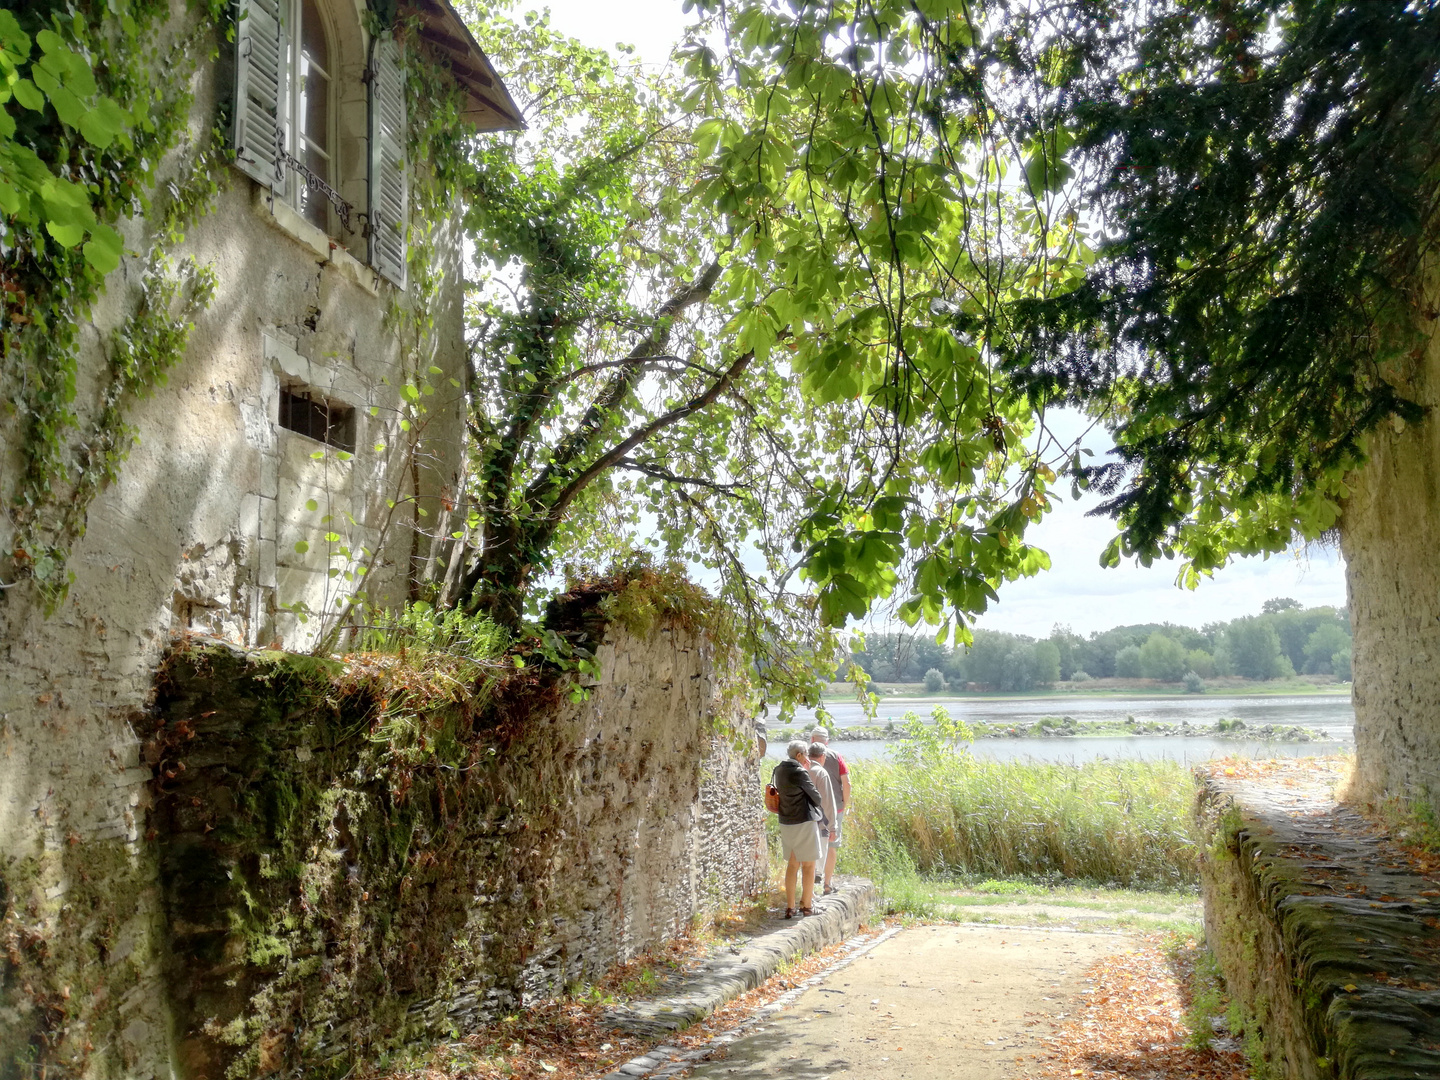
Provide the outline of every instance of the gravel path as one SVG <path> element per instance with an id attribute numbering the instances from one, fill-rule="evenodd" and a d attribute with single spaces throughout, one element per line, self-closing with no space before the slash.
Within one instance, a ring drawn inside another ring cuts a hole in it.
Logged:
<path id="1" fill-rule="evenodd" d="M 859 1075 L 867 1080 L 944 1077 L 959 1080 L 993 1080 L 1022 1076 L 1032 1056 L 1048 1048 L 1040 1039 L 1083 1004 L 1088 985 L 1081 973 L 1098 960 L 1133 948 L 1128 936 L 1047 930 L 944 925 L 911 927 L 889 936 L 844 966 L 824 974 L 781 1011 L 771 1013 L 740 1037 L 712 1048 L 710 1059 L 697 1062 L 692 1076 L 710 1080 L 821 1079 Z"/>

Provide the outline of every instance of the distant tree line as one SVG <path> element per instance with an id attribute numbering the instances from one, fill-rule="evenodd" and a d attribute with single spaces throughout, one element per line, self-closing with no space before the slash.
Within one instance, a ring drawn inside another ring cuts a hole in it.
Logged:
<path id="1" fill-rule="evenodd" d="M 1260 615 L 1207 624 L 1199 629 L 1167 623 L 1120 626 L 1084 637 L 1059 624 L 1046 639 L 977 628 L 972 646 L 955 650 L 938 644 L 928 634 L 880 633 L 867 635 L 864 650 L 852 652 L 850 657 L 877 682 L 923 683 L 932 691 L 948 686 L 959 690 L 970 682 L 1000 691 L 1021 691 L 1058 682 L 1113 677 L 1182 681 L 1192 672 L 1200 679 L 1231 675 L 1260 680 L 1288 677 L 1299 673 L 1330 674 L 1347 681 L 1351 676 L 1351 633 L 1348 610 L 1329 607 L 1303 608 L 1291 598 L 1267 600 Z"/>

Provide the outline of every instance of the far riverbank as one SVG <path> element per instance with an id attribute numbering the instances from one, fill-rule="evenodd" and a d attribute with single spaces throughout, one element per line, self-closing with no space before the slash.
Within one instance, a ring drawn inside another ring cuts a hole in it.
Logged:
<path id="1" fill-rule="evenodd" d="M 830 702 L 825 709 L 847 756 L 880 756 L 904 726 L 909 712 L 928 722 L 935 707 L 943 707 L 953 719 L 965 722 L 977 738 L 973 752 L 989 757 L 1063 761 L 1099 757 L 1193 761 L 1218 756 L 1294 756 L 1343 752 L 1353 746 L 1354 711 L 1349 695 L 1085 695 L 1058 699 L 1054 696 L 986 696 L 967 694 L 916 699 L 882 698 L 871 716 L 855 700 Z M 817 719 L 816 710 L 800 709 L 790 723 L 768 722 L 767 739 L 772 747 L 807 734 Z"/>
<path id="2" fill-rule="evenodd" d="M 1329 676 L 1317 675 L 1261 681 L 1232 676 L 1207 679 L 1204 694 L 1188 693 L 1182 683 L 1167 683 L 1149 679 L 1106 678 L 1077 683 L 1064 682 L 1048 687 L 1015 692 L 962 689 L 955 686 L 929 693 L 921 683 L 870 684 L 870 688 L 885 704 L 944 702 L 952 700 L 1002 701 L 1081 698 L 1174 697 L 1197 697 L 1206 695 L 1231 697 L 1350 696 L 1352 683 L 1338 681 Z M 822 697 L 827 707 L 836 702 L 855 702 L 855 687 L 848 683 L 831 683 Z"/>

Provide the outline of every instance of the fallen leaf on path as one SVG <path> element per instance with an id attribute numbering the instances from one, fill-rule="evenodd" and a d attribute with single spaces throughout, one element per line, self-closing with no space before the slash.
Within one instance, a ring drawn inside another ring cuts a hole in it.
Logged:
<path id="1" fill-rule="evenodd" d="M 1031 1080 L 1084 1076 L 1088 1080 L 1248 1080 L 1249 1072 L 1243 1055 L 1237 1051 L 1197 1050 L 1186 1045 L 1189 1033 L 1183 1020 L 1189 1001 L 1190 972 L 1201 947 L 1196 941 L 1169 954 L 1157 938 L 1133 952 L 1105 957 L 1086 972 L 1098 991 L 1084 999 L 1081 1012 L 1057 1026 L 1058 1039 L 1048 1062 L 1023 1074 Z"/>

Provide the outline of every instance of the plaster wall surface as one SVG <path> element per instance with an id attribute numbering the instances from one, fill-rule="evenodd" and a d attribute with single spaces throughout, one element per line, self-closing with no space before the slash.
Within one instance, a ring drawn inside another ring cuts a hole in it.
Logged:
<path id="1" fill-rule="evenodd" d="M 401 463 L 396 388 L 403 379 L 402 346 L 385 315 L 410 301 L 352 257 L 239 172 L 229 172 L 215 208 L 192 228 L 179 254 L 214 268 L 219 284 L 214 301 L 198 320 L 185 358 L 154 396 L 126 408 L 139 437 L 116 482 L 95 499 L 69 565 L 75 577 L 64 602 L 49 616 L 23 588 L 0 593 L 0 907 L 9 907 L 1 933 L 15 960 L 0 976 L 0 1048 L 78 1075 L 169 1076 L 173 1024 L 160 983 L 159 907 L 153 855 L 146 843 L 151 770 L 142 760 L 135 725 L 150 701 L 154 673 L 175 630 L 196 630 L 248 645 L 278 643 L 304 649 L 324 624 L 297 618 L 293 606 L 334 611 L 332 567 L 349 568 L 340 547 L 378 549 L 371 589 L 380 599 L 400 597 L 412 540 L 403 520 L 387 524 L 387 500 L 412 493 Z M 354 459 L 342 461 L 320 443 L 278 425 L 281 386 L 311 391 L 355 407 L 359 429 Z M 144 266 L 130 258 L 112 276 L 83 343 L 75 408 L 84 421 L 105 375 L 107 336 L 134 301 Z M 458 376 L 463 362 L 458 243 L 442 228 L 438 257 L 446 277 L 432 304 L 438 330 L 407 358 Z M 438 450 L 422 467 L 421 502 L 436 512 L 441 488 L 455 483 L 459 400 L 433 398 L 427 437 Z M 222 64 L 198 75 L 191 134 L 207 132 L 228 87 Z M 0 459 L 0 469 L 18 467 L 12 445 Z M 363 207 L 363 180 L 348 191 Z M 309 551 L 300 556 L 294 543 L 308 535 Z"/>

